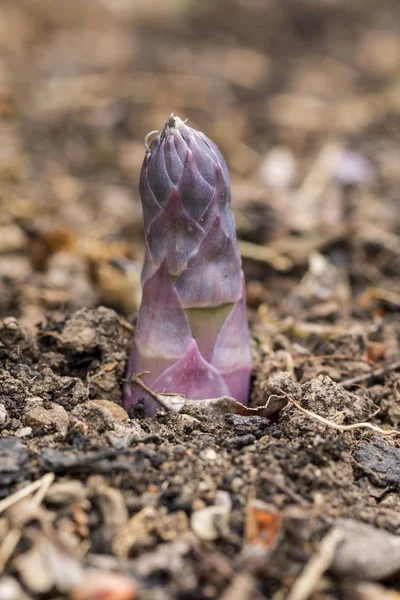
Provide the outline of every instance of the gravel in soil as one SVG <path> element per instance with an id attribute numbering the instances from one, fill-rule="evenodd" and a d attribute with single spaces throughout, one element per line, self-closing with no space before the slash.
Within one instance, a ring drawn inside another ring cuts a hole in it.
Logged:
<path id="1" fill-rule="evenodd" d="M 43 0 L 3 2 L 0 34 L 0 598 L 22 599 L 37 598 L 175 600 L 282 600 L 395 599 L 400 597 L 400 447 L 394 432 L 400 430 L 400 237 L 398 134 L 399 5 L 394 1 L 359 3 L 281 2 L 204 2 L 200 7 L 188 2 L 100 2 L 54 5 Z M 138 183 L 145 134 L 164 121 L 173 108 L 220 144 L 230 166 L 234 209 L 245 272 L 254 357 L 250 406 L 263 406 L 270 399 L 287 401 L 280 411 L 267 416 L 208 412 L 195 403 L 176 413 L 159 410 L 154 418 L 144 419 L 140 406 L 128 413 L 120 405 L 121 389 L 140 296 L 139 274 L 143 251 Z"/>
<path id="2" fill-rule="evenodd" d="M 131 418 L 113 397 L 121 382 L 131 335 L 129 324 L 110 308 L 82 309 L 61 320 L 53 318 L 33 335 L 25 332 L 14 318 L 4 318 L 0 332 L 3 349 L 0 374 L 3 383 L 0 397 L 4 410 L 1 444 L 1 496 L 6 499 L 24 483 L 53 473 L 56 477 L 43 492 L 39 508 L 30 496 L 3 512 L 3 527 L 20 532 L 21 540 L 7 562 L 7 569 L 33 594 L 68 591 L 81 594 L 92 569 L 104 570 L 106 587 L 111 570 L 133 577 L 140 589 L 140 598 L 221 597 L 232 586 L 249 586 L 249 597 L 270 597 L 280 589 L 289 588 L 318 547 L 319 539 L 344 517 L 372 525 L 391 535 L 400 533 L 399 451 L 393 439 L 363 428 L 343 432 L 312 418 L 315 413 L 340 426 L 368 421 L 387 430 L 398 424 L 388 414 L 376 413 L 379 404 L 366 387 L 347 390 L 327 374 L 309 375 L 306 366 L 321 355 L 324 363 L 347 377 L 361 369 L 349 367 L 347 359 L 335 358 L 353 338 L 349 333 L 330 337 L 331 354 L 302 356 L 302 369 L 282 370 L 279 359 L 281 350 L 270 351 L 268 361 L 255 343 L 263 374 L 254 380 L 253 395 L 262 400 L 285 393 L 313 414 L 305 415 L 290 403 L 272 418 L 226 414 L 217 419 L 193 404 L 177 414 L 160 410 L 153 419 Z M 372 389 L 378 385 L 387 395 L 395 394 L 399 374 L 393 369 L 374 380 L 374 364 L 361 370 Z M 285 341 L 287 355 L 295 357 L 298 340 L 289 333 L 277 332 L 271 337 Z M 330 580 L 330 593 L 332 598 L 348 563 L 337 557 L 335 565 L 339 580 Z M 35 561 L 40 562 L 42 588 L 31 582 Z M 359 341 L 355 364 L 364 364 L 365 344 Z M 7 534 L 0 546 L 0 559 L 7 550 Z M 392 575 L 399 566 L 400 553 L 388 574 Z M 53 561 L 63 576 L 55 577 Z M 69 591 L 76 579 L 78 592 Z M 361 533 L 374 535 L 376 528 Z M 40 557 L 52 554 L 50 562 Z"/>

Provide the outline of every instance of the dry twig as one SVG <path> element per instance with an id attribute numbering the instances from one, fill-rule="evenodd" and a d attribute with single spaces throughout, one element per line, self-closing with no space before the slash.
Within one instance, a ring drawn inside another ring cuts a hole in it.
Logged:
<path id="1" fill-rule="evenodd" d="M 378 426 L 367 422 L 360 422 L 347 425 L 341 425 L 325 418 L 303 407 L 281 389 L 277 390 L 293 405 L 301 412 L 311 418 L 340 431 L 348 431 L 366 428 L 370 429 L 384 436 L 388 436 L 400 435 L 400 431 L 396 430 L 385 430 Z"/>
<path id="2" fill-rule="evenodd" d="M 157 401 L 160 406 L 166 410 L 170 411 L 171 407 L 168 403 L 164 402 L 162 396 L 156 393 L 150 388 L 141 380 L 140 375 L 147 374 L 147 370 L 137 374 L 133 374 L 129 379 L 129 383 L 133 383 L 138 385 L 148 394 L 155 400 Z M 166 395 L 168 394 L 163 394 Z"/>
<path id="3" fill-rule="evenodd" d="M 286 495 L 291 500 L 296 504 L 303 505 L 301 506 L 308 505 L 310 503 L 297 493 L 289 488 L 286 484 L 270 473 L 269 472 L 265 472 L 261 475 L 261 479 L 273 485 L 280 491 Z"/>
<path id="4" fill-rule="evenodd" d="M 317 552 L 310 560 L 296 581 L 287 597 L 287 600 L 307 600 L 318 584 L 323 574 L 329 567 L 333 560 L 336 548 L 342 540 L 344 536 L 344 532 L 341 528 L 335 527 L 328 533 L 322 541 Z"/>
<path id="5" fill-rule="evenodd" d="M 346 388 L 367 380 L 371 377 L 382 376 L 380 375 L 385 375 L 400 368 L 400 362 L 396 362 L 391 364 L 386 367 L 380 367 L 367 373 L 361 375 L 344 381 L 339 383 L 340 386 Z"/>
<path id="6" fill-rule="evenodd" d="M 37 489 L 36 493 L 31 501 L 33 505 L 38 506 L 40 505 L 47 493 L 55 478 L 54 473 L 48 473 L 37 481 L 30 484 L 2 501 L 0 508 L 0 512 L 9 508 L 23 499 Z M 6 566 L 21 538 L 22 533 L 20 529 L 16 527 L 9 530 L 4 538 L 0 547 L 0 573 L 2 573 Z"/>
<path id="7" fill-rule="evenodd" d="M 310 355 L 306 356 L 302 355 L 298 355 L 293 358 L 300 361 L 300 365 L 308 361 L 311 362 L 315 362 L 331 360 L 345 360 L 353 362 L 359 362 L 363 363 L 370 364 L 368 359 L 360 357 L 355 357 L 350 355 L 342 354 L 327 354 L 323 355 Z"/>
<path id="8" fill-rule="evenodd" d="M 40 490 L 45 489 L 45 494 L 54 480 L 54 473 L 48 473 L 40 479 L 31 483 L 20 489 L 16 491 L 16 492 L 0 501 L 0 514 L 21 500 L 25 498 L 37 490 L 42 491 Z M 41 498 L 39 505 L 42 500 Z"/>
<path id="9" fill-rule="evenodd" d="M 260 262 L 264 262 L 271 265 L 276 270 L 285 272 L 290 270 L 294 265 L 293 260 L 266 245 L 261 245 L 239 239 L 238 243 L 240 252 L 242 257 Z"/>

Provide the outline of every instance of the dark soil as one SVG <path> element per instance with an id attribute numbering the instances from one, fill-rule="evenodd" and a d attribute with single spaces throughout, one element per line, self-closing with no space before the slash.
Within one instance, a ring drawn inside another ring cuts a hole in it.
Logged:
<path id="1" fill-rule="evenodd" d="M 44 0 L 9 0 L 0 6 L 0 574 L 0 598 L 37 598 L 175 600 L 400 599 L 400 444 L 396 431 L 400 429 L 400 175 L 399 130 L 400 6 L 397 1 L 323 2 L 318 0 L 193 2 L 48 2 Z M 269 418 L 234 414 L 209 415 L 199 405 L 187 406 L 178 414 L 161 410 L 151 419 L 142 419 L 140 406 L 129 414 L 119 405 L 127 358 L 140 298 L 139 277 L 143 251 L 138 177 L 144 150 L 142 140 L 147 131 L 160 127 L 172 110 L 219 143 L 230 166 L 234 209 L 245 270 L 254 355 L 251 407 L 263 406 L 269 398 L 284 397 L 289 404 Z M 335 526 L 345 533 L 304 596 L 293 587 L 307 564 L 323 555 Z M 11 495 L 42 478 L 24 499 Z"/>

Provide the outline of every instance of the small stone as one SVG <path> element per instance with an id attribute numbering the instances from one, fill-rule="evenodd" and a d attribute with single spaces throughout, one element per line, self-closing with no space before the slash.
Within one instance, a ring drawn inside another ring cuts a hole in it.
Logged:
<path id="1" fill-rule="evenodd" d="M 105 400 L 89 400 L 73 408 L 70 415 L 73 425 L 78 421 L 86 423 L 91 427 L 98 431 L 114 429 L 115 425 L 123 422 L 129 419 L 128 415 L 122 407 L 111 401 Z"/>
<path id="2" fill-rule="evenodd" d="M 244 434 L 246 435 L 236 436 L 231 438 L 225 441 L 224 446 L 225 446 L 231 449 L 239 449 L 251 446 L 255 442 L 256 438 L 253 434 Z"/>
<path id="3" fill-rule="evenodd" d="M 32 433 L 33 431 L 32 427 L 24 427 L 20 429 L 15 433 L 15 436 L 21 438 L 25 438 L 29 437 Z"/>
<path id="4" fill-rule="evenodd" d="M 274 188 L 288 188 L 293 182 L 296 175 L 296 160 L 291 150 L 285 147 L 277 146 L 270 150 L 261 165 L 261 177 L 265 184 Z"/>
<path id="5" fill-rule="evenodd" d="M 129 418 L 128 413 L 119 405 L 114 402 L 108 400 L 102 399 L 95 399 L 89 401 L 97 406 L 102 407 L 110 411 L 114 420 L 115 421 L 120 423 L 128 420 Z"/>
<path id="6" fill-rule="evenodd" d="M 13 578 L 9 576 L 6 576 L 1 579 L 0 584 L 0 600 L 24 600 L 28 598 L 28 597 L 22 589 L 19 583 Z"/>
<path id="7" fill-rule="evenodd" d="M 391 445 L 385 440 L 376 435 L 371 438 L 362 440 L 357 446 L 354 453 L 354 459 L 358 469 L 360 469 L 376 486 L 398 488 L 400 485 L 400 449 Z"/>
<path id="8" fill-rule="evenodd" d="M 85 435 L 85 436 L 89 434 L 89 429 L 90 429 L 88 424 L 78 420 L 75 422 L 74 420 L 73 430 L 75 433 Z"/>
<path id="9" fill-rule="evenodd" d="M 343 539 L 336 549 L 331 567 L 333 572 L 343 578 L 350 577 L 360 580 L 382 580 L 392 576 L 400 570 L 400 537 L 385 530 L 376 528 L 366 523 L 349 519 L 340 519 L 335 523 L 343 532 Z"/>
<path id="10" fill-rule="evenodd" d="M 227 525 L 228 521 L 229 512 L 226 508 L 217 506 L 209 506 L 202 510 L 193 513 L 191 519 L 191 527 L 192 529 L 199 539 L 211 541 L 217 539 L 220 534 L 219 529 L 222 524 Z M 215 526 L 218 521 L 219 527 Z"/>
<path id="11" fill-rule="evenodd" d="M 232 481 L 231 484 L 231 488 L 234 493 L 237 493 L 241 491 L 243 487 L 244 483 L 243 479 L 239 477 L 235 477 Z"/>
<path id="12" fill-rule="evenodd" d="M 264 417 L 256 416 L 247 416 L 232 414 L 226 416 L 226 421 L 234 427 L 236 435 L 241 436 L 248 434 L 252 434 L 256 433 L 261 432 L 267 428 L 269 424 L 269 420 Z"/>
<path id="13" fill-rule="evenodd" d="M 192 514 L 190 522 L 193 532 L 202 540 L 206 540 L 210 541 L 218 538 L 222 532 L 228 528 L 229 517 L 231 509 L 231 503 L 229 494 L 226 492 L 217 492 L 216 497 L 216 504 L 194 512 Z"/>
<path id="14" fill-rule="evenodd" d="M 80 480 L 70 480 L 68 481 L 62 481 L 54 483 L 46 494 L 45 500 L 53 504 L 62 505 L 68 505 L 80 502 L 86 499 L 87 493 L 85 485 Z"/>
<path id="15" fill-rule="evenodd" d="M 26 425 L 35 428 L 43 428 L 48 430 L 57 429 L 55 430 L 63 435 L 67 434 L 68 426 L 68 415 L 64 408 L 61 405 L 51 402 L 44 403 L 43 399 L 39 397 L 33 397 L 31 398 L 27 398 L 23 416 Z"/>
<path id="16" fill-rule="evenodd" d="M 201 455 L 203 459 L 208 461 L 212 461 L 216 460 L 217 456 L 217 455 L 216 451 L 212 448 L 206 448 L 201 454 Z"/>

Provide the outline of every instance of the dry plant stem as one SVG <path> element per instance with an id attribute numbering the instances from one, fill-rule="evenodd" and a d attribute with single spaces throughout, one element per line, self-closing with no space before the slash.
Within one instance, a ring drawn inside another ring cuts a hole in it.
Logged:
<path id="1" fill-rule="evenodd" d="M 35 506 L 39 506 L 41 504 L 50 488 L 55 478 L 55 473 L 48 473 L 40 480 L 41 484 L 37 492 L 33 498 L 32 502 Z"/>
<path id="2" fill-rule="evenodd" d="M 400 244 L 399 237 L 395 234 L 370 225 L 370 226 L 362 228 L 359 234 L 359 238 L 363 241 L 367 242 L 372 241 L 381 243 L 384 248 L 395 254 L 400 255 Z"/>
<path id="3" fill-rule="evenodd" d="M 293 266 L 307 264 L 310 255 L 315 251 L 319 251 L 333 243 L 341 240 L 346 237 L 346 229 L 344 225 L 340 224 L 325 230 L 313 233 L 306 237 L 302 238 L 290 235 L 273 241 L 268 244 L 268 249 L 272 252 L 283 255 L 293 261 Z"/>
<path id="4" fill-rule="evenodd" d="M 380 367 L 370 372 L 344 381 L 338 384 L 342 387 L 346 388 L 363 381 L 367 380 L 371 377 L 379 376 L 384 375 L 396 370 L 400 369 L 400 362 L 396 362 L 391 364 L 386 367 Z"/>
<path id="5" fill-rule="evenodd" d="M 113 362 L 105 365 L 97 372 L 93 375 L 88 374 L 88 381 L 92 381 L 107 372 L 109 372 L 116 369 L 118 365 L 118 363 L 117 362 Z"/>
<path id="6" fill-rule="evenodd" d="M 385 430 L 377 426 L 367 422 L 361 422 L 348 425 L 341 425 L 327 419 L 303 407 L 296 401 L 285 393 L 282 389 L 279 389 L 279 392 L 293 405 L 304 414 L 328 426 L 341 431 L 348 431 L 366 428 L 370 429 L 382 435 L 387 436 L 391 436 L 400 435 L 400 431 L 394 430 Z"/>
<path id="7" fill-rule="evenodd" d="M 264 262 L 271 265 L 276 270 L 285 272 L 290 270 L 293 268 L 294 264 L 292 259 L 286 256 L 280 254 L 273 249 L 266 245 L 260 245 L 239 239 L 238 244 L 240 253 L 243 258 L 254 260 L 260 262 Z"/>
<path id="8" fill-rule="evenodd" d="M 300 238 L 289 235 L 274 241 L 266 245 L 260 245 L 250 242 L 242 240 L 238 241 L 239 249 L 242 257 L 248 259 L 269 264 L 277 271 L 286 272 L 290 271 L 297 265 L 301 265 L 307 263 L 309 256 L 315 251 L 321 250 L 328 245 L 344 238 L 346 233 L 345 228 L 341 225 L 332 228 L 328 231 L 311 235 L 306 238 Z"/>
<path id="9" fill-rule="evenodd" d="M 40 479 L 36 481 L 31 483 L 20 489 L 13 494 L 0 501 L 0 513 L 6 510 L 12 506 L 16 503 L 25 498 L 37 490 L 42 491 L 40 490 L 44 489 L 46 494 L 55 477 L 53 473 L 48 473 Z M 42 497 L 39 503 L 42 501 Z M 37 497 L 35 494 L 35 499 Z"/>
<path id="10" fill-rule="evenodd" d="M 306 175 L 299 189 L 300 193 L 312 198 L 315 198 L 324 192 L 331 179 L 336 166 L 340 159 L 343 148 L 335 143 L 329 143 L 323 147 L 317 158 Z"/>
<path id="11" fill-rule="evenodd" d="M 271 474 L 267 472 L 262 474 L 262 479 L 275 486 L 278 490 L 282 492 L 286 495 L 294 502 L 303 506 L 311 504 L 301 496 L 292 490 L 282 482 L 281 482 Z"/>
<path id="12" fill-rule="evenodd" d="M 307 600 L 310 596 L 317 586 L 322 576 L 331 564 L 337 547 L 344 537 L 344 531 L 339 528 L 334 528 L 328 533 L 322 541 L 317 552 L 310 560 L 296 581 L 287 597 L 287 600 Z"/>
<path id="13" fill-rule="evenodd" d="M 0 548 L 0 574 L 3 572 L 7 564 L 19 542 L 21 537 L 21 531 L 17 529 L 11 529 L 6 535 L 3 540 L 2 544 Z"/>
<path id="14" fill-rule="evenodd" d="M 123 328 L 131 332 L 134 332 L 134 326 L 132 325 L 126 320 L 123 317 L 119 316 L 118 317 L 118 321 Z"/>
<path id="15" fill-rule="evenodd" d="M 36 493 L 31 502 L 36 506 L 39 506 L 45 497 L 55 478 L 54 473 L 48 473 L 37 481 L 29 485 L 10 496 L 3 501 L 0 511 L 5 510 L 23 499 L 38 488 L 39 488 Z M 18 528 L 12 528 L 4 538 L 0 550 L 0 573 L 3 572 L 21 538 L 21 530 Z M 23 494 L 20 492 L 26 492 Z"/>
<path id="16" fill-rule="evenodd" d="M 360 297 L 362 298 L 367 297 L 365 298 L 370 298 L 374 300 L 380 300 L 388 302 L 398 306 L 400 305 L 400 294 L 393 291 L 381 288 L 370 288 Z"/>
<path id="17" fill-rule="evenodd" d="M 158 402 L 160 406 L 166 410 L 171 410 L 170 406 L 164 402 L 162 398 L 152 390 L 141 380 L 139 376 L 146 372 L 142 372 L 135 375 L 135 374 L 130 377 L 129 380 L 130 383 L 135 383 L 140 387 L 154 399 Z"/>
<path id="18" fill-rule="evenodd" d="M 330 354 L 326 355 L 305 356 L 295 356 L 294 358 L 295 360 L 300 359 L 300 364 L 309 361 L 315 362 L 327 360 L 347 360 L 353 362 L 360 362 L 370 364 L 368 359 L 362 358 L 358 358 L 348 355 L 334 354 L 328 355 Z"/>

